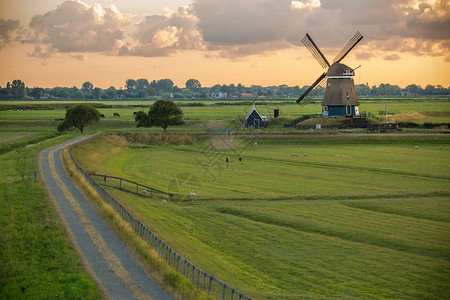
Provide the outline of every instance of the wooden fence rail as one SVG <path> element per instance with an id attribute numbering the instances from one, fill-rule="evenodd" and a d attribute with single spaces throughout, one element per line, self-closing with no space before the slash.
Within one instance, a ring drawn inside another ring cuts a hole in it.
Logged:
<path id="1" fill-rule="evenodd" d="M 170 193 L 165 192 L 136 182 L 131 181 L 127 179 L 119 177 L 106 175 L 92 173 L 88 173 L 90 176 L 102 178 L 105 186 L 107 185 L 107 179 L 112 179 L 118 181 L 118 187 L 120 190 L 124 190 L 131 193 L 151 198 L 153 198 L 153 194 L 159 194 L 166 195 L 170 201 L 172 201 L 174 195 Z M 129 189 L 124 185 L 122 183 L 124 182 L 129 183 L 134 186 L 133 190 Z"/>
<path id="2" fill-rule="evenodd" d="M 69 145 L 69 154 L 75 166 L 83 175 L 92 187 L 97 191 L 104 201 L 113 207 L 117 213 L 121 216 L 123 220 L 127 222 L 139 236 L 158 252 L 163 259 L 178 272 L 182 274 L 189 280 L 218 299 L 237 299 L 252 300 L 252 298 L 245 295 L 196 266 L 180 255 L 167 244 L 153 233 L 149 228 L 136 218 L 117 200 L 111 195 L 98 183 L 94 180 L 92 176 L 79 166 L 72 153 Z M 85 142 L 86 140 L 81 141 Z"/>

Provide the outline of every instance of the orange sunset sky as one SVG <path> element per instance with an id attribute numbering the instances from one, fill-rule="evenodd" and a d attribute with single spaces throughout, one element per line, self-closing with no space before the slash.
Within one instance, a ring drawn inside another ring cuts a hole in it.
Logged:
<path id="1" fill-rule="evenodd" d="M 352 67 L 362 66 L 356 71 L 355 84 L 366 83 L 372 86 L 382 83 L 396 84 L 402 87 L 414 83 L 424 87 L 428 84 L 450 87 L 450 0 L 400 0 L 396 1 L 378 0 L 222 0 L 98 0 L 94 1 L 18 0 L 0 0 L 0 85 L 4 87 L 9 80 L 20 79 L 29 87 L 81 86 L 83 82 L 90 81 L 97 87 L 123 87 L 127 78 L 153 80 L 169 78 L 181 88 L 189 78 L 198 79 L 204 87 L 216 84 L 271 85 L 309 85 L 324 71 L 301 41 L 307 31 L 330 62 L 358 30 L 365 37 L 342 62 Z"/>

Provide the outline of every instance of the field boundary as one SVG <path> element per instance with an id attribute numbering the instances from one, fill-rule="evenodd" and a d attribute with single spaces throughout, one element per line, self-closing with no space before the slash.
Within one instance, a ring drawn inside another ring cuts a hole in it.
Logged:
<path id="1" fill-rule="evenodd" d="M 153 193 L 162 194 L 167 195 L 169 200 L 172 201 L 174 195 L 142 184 L 120 177 L 105 175 L 92 173 L 88 173 L 90 176 L 99 177 L 103 178 L 104 182 L 104 186 L 107 186 L 106 181 L 106 179 L 115 179 L 119 181 L 119 187 L 111 186 L 110 187 L 118 188 L 120 190 L 128 192 L 134 194 L 139 195 L 144 197 L 153 198 Z M 122 182 L 127 182 L 132 184 L 136 186 L 136 191 L 132 191 L 128 189 L 125 188 L 122 184 Z M 140 187 L 145 189 L 141 189 L 141 192 L 138 191 Z"/>
<path id="2" fill-rule="evenodd" d="M 254 300 L 201 269 L 180 255 L 154 233 L 144 224 L 136 218 L 116 199 L 111 195 L 86 172 L 77 162 L 72 154 L 70 144 L 68 150 L 70 156 L 75 166 L 81 173 L 87 181 L 99 194 L 105 202 L 112 206 L 114 210 L 118 213 L 123 220 L 130 225 L 137 235 L 158 252 L 163 259 L 178 272 L 184 275 L 187 279 L 212 295 L 220 299 L 235 299 Z M 81 141 L 71 145 L 87 142 L 88 138 Z"/>

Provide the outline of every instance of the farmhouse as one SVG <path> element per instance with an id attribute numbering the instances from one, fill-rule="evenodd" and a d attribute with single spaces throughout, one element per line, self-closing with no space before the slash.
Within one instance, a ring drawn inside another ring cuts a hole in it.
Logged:
<path id="1" fill-rule="evenodd" d="M 261 127 L 267 127 L 268 125 L 268 117 L 264 115 L 261 115 L 256 109 L 254 104 L 253 102 L 253 107 L 252 109 L 246 117 L 246 121 L 244 125 L 244 127 L 256 129 L 258 129 Z"/>

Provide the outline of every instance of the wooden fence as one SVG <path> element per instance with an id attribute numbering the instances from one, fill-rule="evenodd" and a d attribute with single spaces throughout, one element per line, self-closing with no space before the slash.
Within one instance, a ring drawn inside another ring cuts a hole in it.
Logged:
<path id="1" fill-rule="evenodd" d="M 199 268 L 176 252 L 167 244 L 152 232 L 147 226 L 137 219 L 116 199 L 111 195 L 98 183 L 94 180 L 92 176 L 83 169 L 76 161 L 69 147 L 69 154 L 75 166 L 83 175 L 89 183 L 99 194 L 105 202 L 112 206 L 115 210 L 133 229 L 142 239 L 155 249 L 166 262 L 176 270 L 181 273 L 192 282 L 218 299 L 237 299 L 252 300 L 252 299 L 203 270 Z M 85 142 L 86 140 L 80 141 Z"/>

